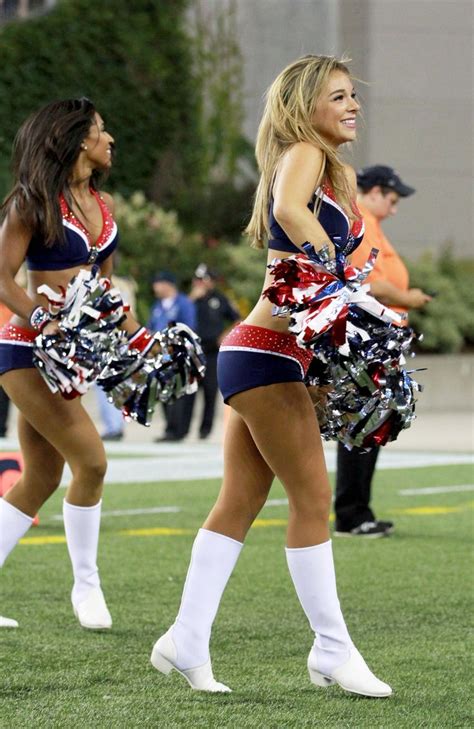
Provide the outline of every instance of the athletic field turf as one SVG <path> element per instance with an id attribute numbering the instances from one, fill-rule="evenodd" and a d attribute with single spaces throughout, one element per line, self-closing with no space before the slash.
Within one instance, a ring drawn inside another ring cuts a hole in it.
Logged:
<path id="1" fill-rule="evenodd" d="M 233 688 L 230 695 L 195 694 L 175 671 L 167 679 L 152 668 L 148 659 L 154 641 L 166 630 L 176 614 L 194 535 L 218 491 L 217 481 L 109 485 L 106 491 L 100 555 L 102 582 L 114 620 L 113 630 L 102 635 L 79 628 L 69 604 L 71 577 L 60 514 L 64 490 L 59 491 L 41 512 L 41 523 L 12 554 L 0 576 L 0 612 L 21 622 L 18 630 L 0 631 L 0 728 L 5 729 L 39 727 L 67 729 L 181 727 L 279 728 L 292 727 L 399 729 L 472 727 L 472 669 L 468 634 L 472 608 L 472 496 L 465 486 L 472 483 L 472 466 L 458 465 L 377 472 L 374 503 L 379 517 L 396 520 L 396 532 L 391 538 L 374 540 L 334 539 L 340 597 L 353 639 L 375 672 L 395 688 L 391 699 L 371 700 L 345 694 L 339 687 L 317 688 L 310 685 L 305 661 L 313 639 L 289 578 L 284 557 L 286 510 L 283 489 L 276 483 L 269 498 L 276 502 L 266 507 L 252 531 L 223 599 L 213 634 L 212 651 L 215 676 Z M 402 495 L 400 490 L 459 485 L 465 489 Z M 113 515 L 108 512 L 154 509 L 146 513 Z M 160 513 L 155 507 L 175 507 Z"/>

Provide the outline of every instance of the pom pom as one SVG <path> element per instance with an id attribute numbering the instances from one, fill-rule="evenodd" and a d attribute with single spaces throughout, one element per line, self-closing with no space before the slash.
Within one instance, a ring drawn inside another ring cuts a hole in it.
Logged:
<path id="1" fill-rule="evenodd" d="M 377 252 L 374 248 L 362 271 L 348 264 L 340 252 L 331 260 L 327 247 L 317 253 L 309 244 L 304 246 L 307 256 L 300 254 L 272 262 L 269 267 L 275 280 L 263 293 L 274 305 L 274 315 L 290 317 L 289 331 L 296 335 L 298 343 L 313 351 L 318 365 L 311 365 L 307 382 L 312 385 L 332 385 L 324 406 L 319 408 L 321 434 L 326 439 L 338 439 L 348 447 L 370 448 L 396 439 L 402 429 L 409 427 L 414 418 L 415 393 L 421 389 L 404 367 L 414 335 L 411 329 L 402 325 L 404 318 L 379 302 L 369 294 L 369 287 L 363 283 L 375 262 Z"/>
<path id="2" fill-rule="evenodd" d="M 173 401 L 184 395 L 194 393 L 205 372 L 205 360 L 199 337 L 188 327 L 181 323 L 171 324 L 164 330 L 153 335 L 142 351 L 134 345 L 143 341 L 143 331 L 139 336 L 135 335 L 126 346 L 121 348 L 116 359 L 111 361 L 101 374 L 98 383 L 109 395 L 109 399 L 116 407 L 121 408 L 125 418 L 132 419 L 145 426 L 150 426 L 157 400 L 165 403 Z"/>
<path id="3" fill-rule="evenodd" d="M 48 298 L 50 309 L 58 323 L 59 333 L 52 335 L 39 335 L 35 340 L 33 360 L 52 392 L 60 392 L 67 400 L 83 395 L 95 381 L 109 394 L 110 401 L 123 411 L 124 416 L 149 426 L 157 401 L 168 402 L 195 391 L 205 372 L 205 361 L 199 338 L 190 328 L 183 324 L 174 324 L 153 335 L 144 326 L 130 337 L 117 327 L 124 319 L 128 306 L 124 305 L 120 292 L 112 287 L 108 279 L 100 277 L 98 266 L 89 271 L 82 270 L 60 294 L 44 286 L 38 290 Z"/>
<path id="4" fill-rule="evenodd" d="M 65 398 L 70 399 L 84 394 L 96 379 L 112 357 L 125 336 L 117 327 L 123 320 L 128 307 L 124 303 L 118 289 L 112 288 L 109 280 L 99 276 L 99 267 L 93 267 L 91 271 L 82 270 L 72 279 L 67 288 L 59 294 L 46 286 L 41 286 L 37 291 L 48 298 L 50 312 L 58 324 L 59 332 L 53 335 L 40 335 L 36 338 L 33 353 L 33 361 L 53 393 L 60 392 Z"/>

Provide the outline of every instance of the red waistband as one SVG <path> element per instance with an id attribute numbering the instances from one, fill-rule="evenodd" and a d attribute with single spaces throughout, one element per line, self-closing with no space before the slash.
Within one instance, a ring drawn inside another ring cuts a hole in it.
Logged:
<path id="1" fill-rule="evenodd" d="M 14 342 L 16 341 L 33 343 L 39 332 L 14 325 L 9 322 L 0 328 L 0 340 L 6 340 Z"/>
<path id="2" fill-rule="evenodd" d="M 267 328 L 251 325 L 243 324 L 239 324 L 226 336 L 221 345 L 221 349 L 242 349 L 260 351 L 282 355 L 291 357 L 298 360 L 305 371 L 308 368 L 313 356 L 310 351 L 299 346 L 294 335 L 275 331 Z"/>

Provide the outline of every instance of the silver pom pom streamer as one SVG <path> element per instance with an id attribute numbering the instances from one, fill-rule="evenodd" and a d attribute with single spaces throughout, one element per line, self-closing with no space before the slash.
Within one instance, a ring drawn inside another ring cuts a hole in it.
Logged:
<path id="1" fill-rule="evenodd" d="M 58 322 L 59 333 L 52 335 L 41 334 L 36 338 L 33 353 L 33 361 L 53 393 L 59 392 L 67 399 L 72 399 L 85 393 L 96 379 L 112 358 L 116 356 L 116 350 L 127 337 L 117 327 L 124 319 L 128 306 L 124 304 L 119 290 L 112 287 L 108 279 L 101 276 L 97 266 L 89 270 L 81 270 L 71 281 L 66 290 L 59 294 L 46 286 L 41 286 L 37 291 L 48 298 L 50 312 Z"/>
<path id="2" fill-rule="evenodd" d="M 185 395 L 195 393 L 205 372 L 205 359 L 199 337 L 188 327 L 181 323 L 176 323 L 153 335 L 155 345 L 143 353 L 133 349 L 128 345 L 117 350 L 117 357 L 108 363 L 97 382 L 108 394 L 110 400 L 117 408 L 121 408 L 125 418 L 134 420 L 143 425 L 150 426 L 157 401 L 165 403 L 171 402 Z"/>
<path id="3" fill-rule="evenodd" d="M 330 259 L 327 247 L 315 254 L 313 247 L 308 244 L 304 246 L 307 256 L 300 254 L 283 259 L 277 259 L 269 266 L 275 281 L 264 293 L 275 304 L 274 315 L 290 317 L 290 331 L 295 334 L 300 345 L 314 351 L 316 367 L 310 366 L 308 384 L 325 385 L 329 383 L 332 388 L 318 414 L 322 436 L 328 440 L 339 440 L 349 448 L 356 446 L 366 449 L 395 440 L 401 430 L 410 426 L 414 418 L 415 393 L 422 389 L 410 376 L 404 366 L 414 337 L 413 331 L 403 325 L 403 317 L 384 306 L 369 294 L 369 286 L 362 284 L 374 265 L 377 252 L 374 248 L 362 271 L 349 265 L 338 254 L 337 259 Z"/>

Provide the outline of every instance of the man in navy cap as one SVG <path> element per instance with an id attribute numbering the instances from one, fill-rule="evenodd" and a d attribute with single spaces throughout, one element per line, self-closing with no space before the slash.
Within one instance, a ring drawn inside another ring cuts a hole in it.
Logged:
<path id="1" fill-rule="evenodd" d="M 357 177 L 359 192 L 357 204 L 364 220 L 365 230 L 363 241 L 351 256 L 351 263 L 362 269 L 374 247 L 379 251 L 374 267 L 364 283 L 370 283 L 370 293 L 382 303 L 405 315 L 409 309 L 424 307 L 431 297 L 418 288 L 410 288 L 408 271 L 403 261 L 383 232 L 381 222 L 388 217 L 397 214 L 399 199 L 408 197 L 416 191 L 404 183 L 392 167 L 381 165 L 375 165 L 358 170 Z M 356 447 L 350 451 L 338 443 L 335 503 L 335 535 L 363 538 L 373 538 L 387 536 L 394 530 L 393 522 L 378 520 L 370 506 L 372 480 L 379 450 L 377 446 L 366 452 Z"/>
<path id="2" fill-rule="evenodd" d="M 403 183 L 400 177 L 395 170 L 391 167 L 383 165 L 375 165 L 360 169 L 357 173 L 357 179 L 358 187 L 364 192 L 373 189 L 374 187 L 387 188 L 385 192 L 394 191 L 398 197 L 408 197 L 414 193 L 415 189 Z"/>
<path id="3" fill-rule="evenodd" d="M 163 329 L 172 321 L 178 321 L 183 323 L 195 330 L 196 324 L 196 316 L 195 307 L 192 301 L 183 293 L 179 292 L 176 277 L 172 272 L 166 271 L 160 271 L 155 276 L 153 280 L 153 290 L 156 300 L 152 307 L 148 324 L 148 328 L 152 331 L 157 331 Z"/>

